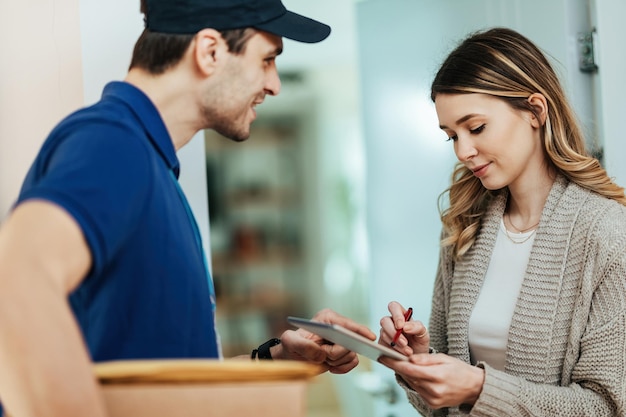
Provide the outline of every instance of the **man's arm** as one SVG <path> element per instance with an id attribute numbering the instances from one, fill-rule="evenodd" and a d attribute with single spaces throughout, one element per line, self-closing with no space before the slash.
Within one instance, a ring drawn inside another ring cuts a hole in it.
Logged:
<path id="1" fill-rule="evenodd" d="M 58 206 L 48 202 L 32 200 L 23 203 L 16 208 L 0 229 L 0 370 L 0 397 L 6 410 L 13 415 L 21 417 L 81 416 L 105 416 L 104 407 L 92 369 L 91 362 L 80 332 L 67 302 L 67 296 L 87 274 L 91 265 L 91 254 L 79 226 L 69 214 Z"/>

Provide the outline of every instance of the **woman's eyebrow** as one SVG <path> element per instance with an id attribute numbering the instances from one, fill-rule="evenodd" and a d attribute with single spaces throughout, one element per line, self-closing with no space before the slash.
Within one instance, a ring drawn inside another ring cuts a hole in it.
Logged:
<path id="1" fill-rule="evenodd" d="M 458 125 L 474 117 L 479 116 L 481 116 L 479 114 L 471 113 L 460 118 L 454 123 Z M 442 129 L 444 129 L 449 128 L 445 125 L 440 125 L 439 127 Z"/>

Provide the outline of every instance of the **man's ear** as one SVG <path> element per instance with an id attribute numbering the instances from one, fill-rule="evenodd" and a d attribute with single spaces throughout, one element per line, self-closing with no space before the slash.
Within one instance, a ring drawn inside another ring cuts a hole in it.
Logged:
<path id="1" fill-rule="evenodd" d="M 220 32 L 213 29 L 203 29 L 196 34 L 193 45 L 193 55 L 197 69 L 202 74 L 206 76 L 210 75 L 214 72 L 216 67 L 220 63 L 223 56 L 224 49 L 226 46 Z"/>
<path id="2" fill-rule="evenodd" d="M 538 128 L 544 125 L 548 115 L 548 104 L 545 96 L 539 93 L 533 93 L 527 99 L 530 105 L 536 110 L 533 114 L 531 111 L 531 124 L 534 128 Z"/>

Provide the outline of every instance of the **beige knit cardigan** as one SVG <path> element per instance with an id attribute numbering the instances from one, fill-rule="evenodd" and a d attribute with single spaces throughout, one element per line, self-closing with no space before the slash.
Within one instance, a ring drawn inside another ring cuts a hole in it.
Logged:
<path id="1" fill-rule="evenodd" d="M 399 383 L 405 388 L 409 400 L 423 415 L 517 416 L 626 416 L 626 207 L 582 188 L 559 176 L 549 193 L 536 234 L 525 276 L 510 327 L 504 372 L 496 370 L 483 363 L 479 363 L 485 370 L 485 382 L 478 400 L 472 408 L 430 410 L 416 393 L 399 378 Z M 502 193 L 493 200 L 484 216 L 481 230 L 472 248 L 461 260 L 455 263 L 449 250 L 442 250 L 435 284 L 429 329 L 432 347 L 469 363 L 468 322 L 483 282 L 507 200 L 507 193 Z"/>

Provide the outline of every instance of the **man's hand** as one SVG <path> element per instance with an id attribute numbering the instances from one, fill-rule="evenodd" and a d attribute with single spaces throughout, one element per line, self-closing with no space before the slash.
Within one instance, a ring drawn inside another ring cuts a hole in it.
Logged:
<path id="1" fill-rule="evenodd" d="M 328 370 L 332 373 L 339 374 L 347 373 L 358 365 L 359 361 L 356 353 L 329 342 L 317 335 L 302 329 L 285 331 L 281 336 L 281 344 L 271 348 L 272 357 L 277 359 L 301 360 L 321 365 L 324 371 Z M 330 309 L 325 309 L 315 314 L 312 320 L 324 323 L 337 324 L 355 332 L 371 340 L 375 340 L 376 336 L 369 328 L 341 315 Z"/>

